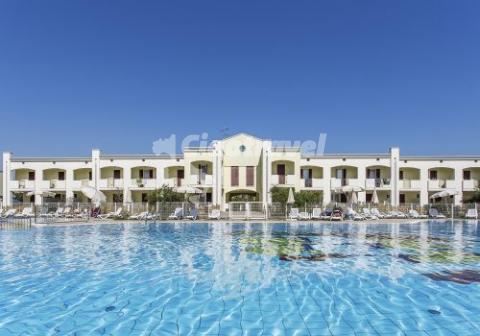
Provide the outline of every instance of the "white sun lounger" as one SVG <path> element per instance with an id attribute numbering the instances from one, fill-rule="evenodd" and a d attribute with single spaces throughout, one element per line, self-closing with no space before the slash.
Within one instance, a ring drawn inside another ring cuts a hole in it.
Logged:
<path id="1" fill-rule="evenodd" d="M 218 209 L 212 209 L 208 215 L 208 219 L 214 219 L 219 220 L 221 217 L 221 211 Z"/>
<path id="2" fill-rule="evenodd" d="M 299 209 L 297 208 L 291 208 L 289 214 L 289 219 L 299 219 Z"/>
<path id="3" fill-rule="evenodd" d="M 98 218 L 103 219 L 113 218 L 120 217 L 123 210 L 122 206 L 121 208 L 120 206 L 116 211 L 107 213 L 108 214 L 101 214 L 97 216 Z"/>
<path id="4" fill-rule="evenodd" d="M 8 209 L 10 210 L 6 210 L 4 214 L 3 213 L 2 218 L 7 218 L 12 217 L 16 214 L 17 210 L 15 209 Z"/>
<path id="5" fill-rule="evenodd" d="M 429 217 L 436 219 L 443 219 L 447 217 L 439 212 L 436 208 L 430 208 L 429 211 Z"/>
<path id="6" fill-rule="evenodd" d="M 468 209 L 466 214 L 465 217 L 465 218 L 470 219 L 478 219 L 478 214 L 477 209 Z"/>
<path id="7" fill-rule="evenodd" d="M 179 207 L 180 208 L 176 208 L 174 212 L 167 218 L 169 219 L 179 219 L 183 218 L 183 208 Z"/>
<path id="8" fill-rule="evenodd" d="M 309 220 L 310 218 L 310 216 L 308 212 L 304 211 L 303 212 L 299 212 L 298 217 L 299 220 Z"/>
<path id="9" fill-rule="evenodd" d="M 312 212 L 310 219 L 321 219 L 321 212 L 322 212 L 320 208 L 314 208 L 313 207 Z"/>
<path id="10" fill-rule="evenodd" d="M 408 217 L 410 218 L 417 219 L 428 218 L 428 216 L 426 215 L 420 215 L 417 210 L 412 209 L 408 211 Z"/>
<path id="11" fill-rule="evenodd" d="M 23 209 L 21 213 L 15 214 L 14 217 L 19 218 L 25 218 L 32 217 L 34 216 L 33 209 L 31 207 L 27 207 Z"/>
<path id="12" fill-rule="evenodd" d="M 381 219 L 385 217 L 385 214 L 381 213 L 378 209 L 379 208 L 372 208 L 370 211 L 371 214 Z"/>

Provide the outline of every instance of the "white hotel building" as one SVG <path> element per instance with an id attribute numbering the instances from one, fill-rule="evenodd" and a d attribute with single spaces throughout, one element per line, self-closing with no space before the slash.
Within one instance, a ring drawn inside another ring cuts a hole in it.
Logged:
<path id="1" fill-rule="evenodd" d="M 191 186 L 202 190 L 207 201 L 224 209 L 233 196 L 240 195 L 265 204 L 270 202 L 270 189 L 275 186 L 292 188 L 296 191 L 305 190 L 320 191 L 325 206 L 334 199 L 341 202 L 346 200 L 341 187 L 350 186 L 359 187 L 358 202 L 369 202 L 375 189 L 380 203 L 394 205 L 411 204 L 428 205 L 432 194 L 445 189 L 456 191 L 454 202 L 459 205 L 470 197 L 480 184 L 480 156 L 401 156 L 399 148 L 392 148 L 385 154 L 338 154 L 310 155 L 302 154 L 300 148 L 273 147 L 272 142 L 241 133 L 212 143 L 210 147 L 185 148 L 182 155 L 108 155 L 95 148 L 89 157 L 17 157 L 8 152 L 3 153 L 3 206 L 11 206 L 17 202 L 34 202 L 74 200 L 80 202 L 87 202 L 80 190 L 85 185 L 91 186 L 105 193 L 109 202 L 144 202 L 148 192 L 165 185 L 173 187 Z M 44 197 L 46 191 L 50 197 Z"/>

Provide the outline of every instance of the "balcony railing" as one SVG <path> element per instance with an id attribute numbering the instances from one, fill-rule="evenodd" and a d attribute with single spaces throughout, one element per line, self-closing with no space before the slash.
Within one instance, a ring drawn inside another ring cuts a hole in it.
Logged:
<path id="1" fill-rule="evenodd" d="M 455 187 L 455 181 L 453 180 L 437 179 L 439 180 L 428 180 L 428 188 L 429 190 L 442 189 L 450 189 Z"/>
<path id="2" fill-rule="evenodd" d="M 82 180 L 73 180 L 72 183 L 72 189 L 80 189 L 87 186 L 93 187 L 93 181 L 86 179 Z"/>
<path id="3" fill-rule="evenodd" d="M 115 189 L 123 188 L 124 184 L 124 183 L 123 179 L 106 178 L 104 179 L 100 179 L 99 183 L 99 187 L 102 188 L 117 188 Z"/>
<path id="4" fill-rule="evenodd" d="M 197 175 L 191 175 L 190 178 L 190 183 L 191 185 L 206 186 L 211 186 L 213 183 L 213 176 L 211 175 L 203 175 L 205 176 Z"/>
<path id="5" fill-rule="evenodd" d="M 305 188 L 323 188 L 324 186 L 324 181 L 323 179 L 315 178 L 311 178 L 309 179 L 301 179 L 301 186 Z"/>
<path id="6" fill-rule="evenodd" d="M 135 178 L 131 180 L 131 185 L 132 187 L 143 188 L 155 188 L 156 186 L 156 179 L 152 178 Z"/>
<path id="7" fill-rule="evenodd" d="M 174 178 L 167 178 L 163 181 L 162 185 L 166 185 L 173 188 L 182 186 L 183 184 L 184 186 L 184 179 Z"/>
<path id="8" fill-rule="evenodd" d="M 479 181 L 477 180 L 464 180 L 463 183 L 463 189 L 466 190 L 472 191 L 477 189 L 479 186 Z"/>
<path id="9" fill-rule="evenodd" d="M 366 180 L 365 187 L 366 189 L 385 188 L 389 188 L 390 186 L 390 179 L 388 178 L 367 178 Z"/>
<path id="10" fill-rule="evenodd" d="M 413 180 L 405 179 L 399 181 L 399 188 L 403 190 L 417 190 L 421 189 L 421 184 L 420 180 Z"/>
<path id="11" fill-rule="evenodd" d="M 332 178 L 331 181 L 331 187 L 332 189 L 339 188 L 345 186 L 360 186 L 359 181 L 359 179 L 355 178 Z"/>
<path id="12" fill-rule="evenodd" d="M 33 190 L 35 187 L 35 181 L 29 180 L 11 180 L 10 182 L 9 180 L 9 185 L 10 189 L 20 189 Z"/>
<path id="13" fill-rule="evenodd" d="M 272 175 L 271 178 L 271 184 L 274 185 L 293 185 L 295 182 L 294 176 L 292 175 Z"/>
<path id="14" fill-rule="evenodd" d="M 65 189 L 66 187 L 66 182 L 63 180 L 44 180 L 40 182 L 40 185 L 41 189 Z"/>

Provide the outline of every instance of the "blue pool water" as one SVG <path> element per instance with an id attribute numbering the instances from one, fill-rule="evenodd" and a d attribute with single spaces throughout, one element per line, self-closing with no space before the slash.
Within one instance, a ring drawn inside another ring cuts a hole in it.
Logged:
<path id="1" fill-rule="evenodd" d="M 0 335 L 303 335 L 480 335 L 480 240 L 476 222 L 447 221 L 410 224 L 328 224 L 196 223 L 118 224 L 34 228 L 27 230 L 0 230 Z"/>

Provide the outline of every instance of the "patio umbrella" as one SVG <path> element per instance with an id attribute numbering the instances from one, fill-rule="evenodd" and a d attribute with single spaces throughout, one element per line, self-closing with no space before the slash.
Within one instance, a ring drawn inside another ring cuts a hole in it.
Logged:
<path id="1" fill-rule="evenodd" d="M 431 199 L 445 198 L 459 194 L 458 193 L 458 192 L 454 190 L 444 190 L 431 195 Z M 454 212 L 454 202 L 452 202 L 451 217 L 453 222 Z"/>
<path id="2" fill-rule="evenodd" d="M 99 191 L 92 187 L 88 186 L 84 186 L 83 188 L 82 186 L 81 192 L 88 198 L 97 206 L 99 206 L 101 202 L 102 203 L 106 202 L 106 196 L 103 192 Z"/>
<path id="3" fill-rule="evenodd" d="M 56 194 L 54 192 L 46 191 L 43 192 L 39 191 L 31 191 L 25 194 L 28 196 L 32 196 L 35 195 L 35 196 L 50 197 L 54 197 Z"/>
<path id="4" fill-rule="evenodd" d="M 376 189 L 374 189 L 372 197 L 371 203 L 376 204 L 380 203 L 379 202 L 379 201 L 378 195 Z"/>
<path id="5" fill-rule="evenodd" d="M 179 193 L 192 194 L 202 194 L 203 192 L 203 190 L 198 188 L 186 185 L 184 186 L 182 186 L 175 188 L 175 191 Z"/>
<path id="6" fill-rule="evenodd" d="M 358 202 L 357 194 L 354 190 L 353 192 L 352 190 L 350 200 L 352 206 Z"/>
<path id="7" fill-rule="evenodd" d="M 295 200 L 293 190 L 294 189 L 290 188 L 286 204 L 286 217 L 288 217 L 288 207 L 289 203 L 291 205 L 295 203 Z"/>

